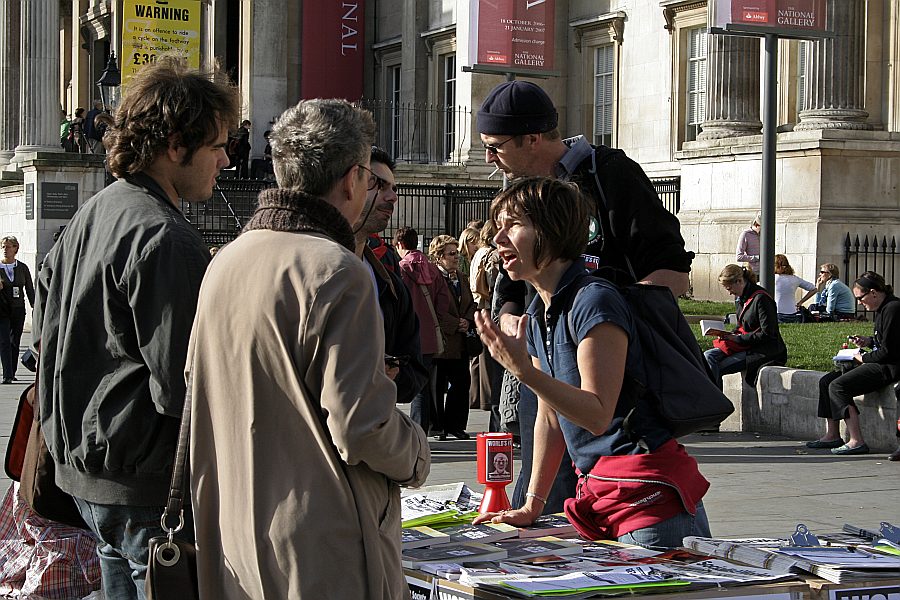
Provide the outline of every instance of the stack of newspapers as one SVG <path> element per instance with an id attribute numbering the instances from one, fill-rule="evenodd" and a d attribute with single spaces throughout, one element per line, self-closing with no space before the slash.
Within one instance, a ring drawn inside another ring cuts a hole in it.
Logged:
<path id="1" fill-rule="evenodd" d="M 684 546 L 699 553 L 724 558 L 750 566 L 767 568 L 779 573 L 809 573 L 835 583 L 839 583 L 886 578 L 900 578 L 900 556 L 896 555 L 889 542 L 880 544 L 855 536 L 844 534 L 821 535 L 821 545 L 794 546 L 786 539 L 722 539 L 695 537 L 684 538 Z"/>

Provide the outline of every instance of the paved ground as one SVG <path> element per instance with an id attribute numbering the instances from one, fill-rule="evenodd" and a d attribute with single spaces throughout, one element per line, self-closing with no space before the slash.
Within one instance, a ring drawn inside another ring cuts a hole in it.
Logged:
<path id="1" fill-rule="evenodd" d="M 808 451 L 802 442 L 776 436 L 747 433 L 694 434 L 684 440 L 689 452 L 698 459 L 703 473 L 711 481 L 712 487 L 705 500 L 714 536 L 778 536 L 791 534 L 798 523 L 806 523 L 813 532 L 838 531 L 845 522 L 876 530 L 881 520 L 900 525 L 900 463 L 887 462 L 885 454 L 836 458 L 825 451 Z M 470 441 L 432 441 L 433 464 L 428 484 L 463 481 L 478 490 L 475 467 L 475 435 Z M 34 376 L 20 366 L 17 376 L 21 381 L 10 385 L 0 385 L 0 453 L 5 451 L 19 395 Z M 487 430 L 487 412 L 472 410 L 468 430 L 472 432 Z M 5 474 L 0 474 L 0 492 L 4 492 L 10 483 Z M 518 456 L 514 467 L 517 473 L 519 465 Z M 22 344 L 30 342 L 26 333 Z"/>

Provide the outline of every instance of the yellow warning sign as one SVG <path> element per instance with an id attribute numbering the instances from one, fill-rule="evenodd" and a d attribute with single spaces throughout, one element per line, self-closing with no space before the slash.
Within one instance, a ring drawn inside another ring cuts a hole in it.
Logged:
<path id="1" fill-rule="evenodd" d="M 123 18 L 122 51 L 120 57 L 123 93 L 129 81 L 142 67 L 153 63 L 165 52 L 175 51 L 186 56 L 191 67 L 200 68 L 201 0 L 159 0 L 153 1 L 123 0 Z"/>

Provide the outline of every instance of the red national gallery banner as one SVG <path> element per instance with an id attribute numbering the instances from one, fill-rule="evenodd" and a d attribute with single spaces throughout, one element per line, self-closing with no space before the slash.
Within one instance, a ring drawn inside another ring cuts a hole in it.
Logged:
<path id="1" fill-rule="evenodd" d="M 717 0 L 715 8 L 716 12 L 713 22 L 716 27 L 724 28 L 749 25 L 778 30 L 794 30 L 823 31 L 827 30 L 827 0 Z"/>
<path id="2" fill-rule="evenodd" d="M 353 101 L 361 99 L 363 92 L 364 54 L 364 0 L 303 0 L 302 29 L 301 97 L 305 99 L 318 98 L 341 98 Z"/>
<path id="3" fill-rule="evenodd" d="M 507 67 L 512 71 L 519 69 L 528 70 L 548 71 L 553 69 L 555 48 L 555 0 L 471 0 L 472 57 L 474 64 Z"/>

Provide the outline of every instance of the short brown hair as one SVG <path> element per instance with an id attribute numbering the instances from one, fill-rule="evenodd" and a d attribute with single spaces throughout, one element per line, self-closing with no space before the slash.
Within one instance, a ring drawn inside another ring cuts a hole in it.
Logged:
<path id="1" fill-rule="evenodd" d="M 527 216 L 532 222 L 536 231 L 534 258 L 537 267 L 542 267 L 557 259 L 574 260 L 580 258 L 587 244 L 589 233 L 590 206 L 575 184 L 567 183 L 546 177 L 533 177 L 518 180 L 500 193 L 491 204 L 490 217 L 495 226 L 499 228 L 498 219 L 501 212 L 517 216 Z"/>
<path id="2" fill-rule="evenodd" d="M 395 233 L 393 238 L 395 246 L 401 246 L 406 250 L 415 250 L 418 244 L 418 234 L 416 230 L 410 227 L 405 227 L 405 226 L 398 229 Z"/>
<path id="3" fill-rule="evenodd" d="M 173 55 L 163 55 L 155 64 L 145 67 L 130 81 L 124 101 L 116 111 L 114 124 L 104 136 L 109 170 L 118 178 L 145 170 L 173 142 L 187 149 L 182 165 L 189 164 L 198 148 L 213 142 L 219 134 L 221 126 L 238 121 L 240 113 L 240 96 L 238 90 L 216 66 L 210 71 L 191 70 L 183 58 Z"/>
<path id="4" fill-rule="evenodd" d="M 830 274 L 832 278 L 837 279 L 839 278 L 839 269 L 836 264 L 830 263 L 823 263 L 819 269 L 826 271 Z"/>
<path id="5" fill-rule="evenodd" d="M 452 245 L 456 245 L 459 249 L 459 243 L 457 239 L 449 235 L 442 234 L 434 237 L 430 242 L 428 254 L 432 262 L 435 262 L 441 258 L 447 246 Z"/>

